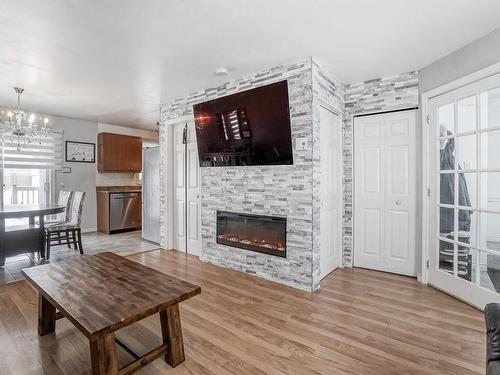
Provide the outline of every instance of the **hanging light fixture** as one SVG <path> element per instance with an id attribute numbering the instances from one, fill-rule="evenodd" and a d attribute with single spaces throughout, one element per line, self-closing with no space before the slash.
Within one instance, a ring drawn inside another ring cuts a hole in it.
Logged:
<path id="1" fill-rule="evenodd" d="M 36 117 L 32 112 L 30 115 L 20 107 L 20 98 L 25 89 L 17 87 L 13 87 L 17 96 L 17 107 L 15 110 L 7 112 L 7 118 L 0 119 L 0 135 L 3 137 L 11 137 L 13 143 L 17 143 L 17 150 L 19 151 L 28 144 L 31 144 L 34 138 L 42 138 L 47 136 L 49 132 L 48 123 L 48 119 L 44 118 L 43 125 L 36 124 Z M 40 139 L 38 143 L 42 143 Z"/>

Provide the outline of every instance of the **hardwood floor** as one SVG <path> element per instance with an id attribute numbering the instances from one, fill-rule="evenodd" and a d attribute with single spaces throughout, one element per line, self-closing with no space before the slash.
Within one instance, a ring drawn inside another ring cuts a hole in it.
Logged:
<path id="1" fill-rule="evenodd" d="M 432 288 L 421 285 L 411 278 L 360 269 L 340 269 L 323 279 L 320 292 L 312 294 L 204 263 L 195 258 L 178 252 L 156 250 L 130 256 L 134 260 L 202 287 L 202 294 L 180 304 L 185 346 L 186 361 L 173 370 L 161 358 L 142 370 L 138 374 L 384 374 L 484 374 L 485 342 L 484 324 L 481 312 Z M 89 374 L 90 356 L 87 340 L 66 320 L 57 321 L 56 334 L 37 337 L 37 295 L 24 280 L 0 286 L 0 374 Z M 144 353 L 161 342 L 160 324 L 158 318 L 150 318 L 116 334 L 138 353 Z M 123 365 L 132 359 L 120 349 L 119 360 Z"/>
<path id="2" fill-rule="evenodd" d="M 125 256 L 158 248 L 160 245 L 141 239 L 142 231 L 137 231 L 127 232 L 108 235 L 97 232 L 85 233 L 82 234 L 82 241 L 85 254 L 92 254 L 109 251 Z M 24 268 L 35 266 L 44 262 L 40 257 L 38 253 L 26 253 L 13 257 L 7 258 L 5 267 L 0 267 L 0 284 L 14 281 L 24 279 L 20 271 Z M 70 249 L 65 245 L 59 245 L 51 247 L 51 255 L 50 262 L 56 262 L 69 257 L 80 256 L 79 251 L 74 249 Z"/>

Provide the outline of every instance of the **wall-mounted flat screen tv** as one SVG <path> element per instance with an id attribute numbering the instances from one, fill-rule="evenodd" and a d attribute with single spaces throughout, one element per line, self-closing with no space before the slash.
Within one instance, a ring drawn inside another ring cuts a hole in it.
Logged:
<path id="1" fill-rule="evenodd" d="M 268 165 L 288 165 L 293 164 L 293 157 L 287 80 L 241 92 L 202 103 L 194 105 L 194 114 L 200 166 L 207 167 Z"/>

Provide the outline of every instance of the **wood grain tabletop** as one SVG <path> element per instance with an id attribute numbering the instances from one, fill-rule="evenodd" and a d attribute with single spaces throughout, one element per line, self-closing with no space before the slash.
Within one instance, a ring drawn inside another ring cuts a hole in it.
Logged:
<path id="1" fill-rule="evenodd" d="M 129 325 L 200 293 L 200 287 L 171 276 L 110 252 L 105 252 L 100 254 L 79 256 L 62 261 L 26 269 L 22 271 L 27 280 L 41 293 L 90 340 L 100 334 L 114 331 Z"/>

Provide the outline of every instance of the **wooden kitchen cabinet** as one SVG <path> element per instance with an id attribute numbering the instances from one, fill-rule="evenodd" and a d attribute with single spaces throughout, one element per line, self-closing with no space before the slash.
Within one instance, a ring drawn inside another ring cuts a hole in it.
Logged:
<path id="1" fill-rule="evenodd" d="M 106 234 L 110 234 L 109 223 L 109 192 L 103 192 L 97 191 L 97 228 L 98 232 L 104 233 Z"/>
<path id="2" fill-rule="evenodd" d="M 142 171 L 142 139 L 138 137 L 124 135 L 111 133 L 98 133 L 98 171 L 102 173 L 107 172 L 138 173 Z"/>

